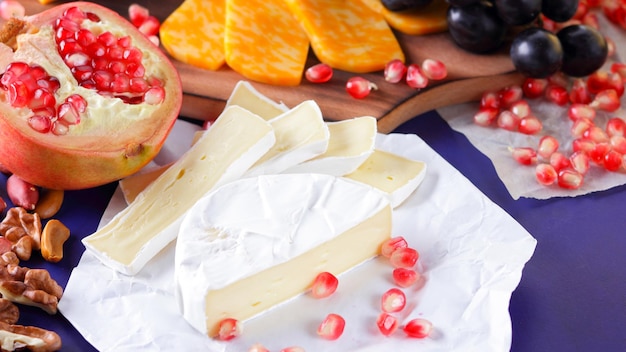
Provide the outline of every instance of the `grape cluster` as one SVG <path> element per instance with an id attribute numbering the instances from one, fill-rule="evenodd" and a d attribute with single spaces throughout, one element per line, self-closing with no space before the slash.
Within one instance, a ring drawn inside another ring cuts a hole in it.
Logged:
<path id="1" fill-rule="evenodd" d="M 579 0 L 446 0 L 450 5 L 447 15 L 449 32 L 453 40 L 459 47 L 474 53 L 489 53 L 500 49 L 507 43 L 507 39 L 513 36 L 510 45 L 510 55 L 516 70 L 528 77 L 545 78 L 560 71 L 570 76 L 577 77 L 587 76 L 601 67 L 606 60 L 608 52 L 607 40 L 595 28 L 581 24 L 567 25 L 555 33 L 542 27 L 542 17 L 557 23 L 562 23 L 572 19 L 578 8 Z"/>

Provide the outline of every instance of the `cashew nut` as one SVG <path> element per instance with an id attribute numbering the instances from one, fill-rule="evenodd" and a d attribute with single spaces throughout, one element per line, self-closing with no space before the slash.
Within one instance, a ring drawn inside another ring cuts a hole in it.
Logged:
<path id="1" fill-rule="evenodd" d="M 42 232 L 41 241 L 41 253 L 44 259 L 50 262 L 59 262 L 63 257 L 63 246 L 64 244 L 70 236 L 70 231 L 63 223 L 56 219 L 52 219 L 47 222 Z"/>

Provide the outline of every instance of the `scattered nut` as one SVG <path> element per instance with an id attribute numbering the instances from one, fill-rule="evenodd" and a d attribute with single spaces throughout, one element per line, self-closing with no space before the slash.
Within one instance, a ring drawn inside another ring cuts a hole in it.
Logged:
<path id="1" fill-rule="evenodd" d="M 4 298 L 0 298 L 0 321 L 9 324 L 14 324 L 18 322 L 19 316 L 19 310 L 17 306 L 12 302 Z"/>
<path id="2" fill-rule="evenodd" d="M 35 213 L 33 214 L 27 212 L 24 208 L 18 207 L 13 207 L 8 210 L 5 218 L 0 224 L 0 234 L 5 238 L 12 243 L 12 250 L 18 254 L 19 259 L 24 260 L 30 259 L 32 251 L 40 248 L 42 227 L 39 215 Z M 28 236 L 31 239 L 23 239 Z"/>
<path id="3" fill-rule="evenodd" d="M 63 257 L 63 246 L 64 244 L 70 236 L 70 231 L 63 223 L 58 220 L 53 219 L 48 221 L 43 230 L 41 238 L 41 253 L 44 259 L 50 262 L 59 262 Z"/>
<path id="4" fill-rule="evenodd" d="M 0 265 L 0 293 L 2 297 L 13 302 L 31 306 L 38 307 L 50 314 L 56 314 L 58 302 L 63 293 L 62 287 L 55 281 L 50 276 L 48 271 L 44 269 L 31 269 L 9 264 L 5 267 Z"/>
<path id="5" fill-rule="evenodd" d="M 62 205 L 64 198 L 64 190 L 41 189 L 40 193 L 39 200 L 36 205 L 34 211 L 43 219 L 48 219 L 55 215 L 60 209 Z"/>
<path id="6" fill-rule="evenodd" d="M 21 207 L 27 210 L 34 210 L 39 198 L 39 191 L 37 187 L 30 183 L 23 180 L 14 174 L 7 178 L 6 185 L 8 195 L 13 204 L 18 207 Z"/>
<path id="7" fill-rule="evenodd" d="M 60 336 L 54 332 L 40 328 L 31 326 L 26 326 L 9 324 L 4 322 L 0 322 L 0 339 L 2 351 L 9 351 L 26 350 L 34 352 L 48 352 L 57 351 L 61 349 L 62 344 Z"/>
<path id="8" fill-rule="evenodd" d="M 0 197 L 0 213 L 4 212 L 5 208 L 6 210 L 7 205 L 3 198 Z"/>

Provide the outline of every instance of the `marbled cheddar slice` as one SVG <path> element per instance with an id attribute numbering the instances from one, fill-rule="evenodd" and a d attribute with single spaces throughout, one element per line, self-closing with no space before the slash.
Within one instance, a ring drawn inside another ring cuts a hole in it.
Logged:
<path id="1" fill-rule="evenodd" d="M 274 133 L 268 122 L 240 107 L 232 106 L 225 110 L 203 136 L 186 153 L 140 193 L 131 204 L 95 233 L 83 239 L 82 244 L 105 264 L 124 274 L 132 275 L 138 272 L 147 262 L 176 237 L 178 228 L 186 211 L 207 192 L 223 184 L 239 178 L 263 155 L 268 151 L 275 141 Z"/>
<path id="2" fill-rule="evenodd" d="M 350 72 L 361 73 L 370 72 L 384 69 L 385 64 L 394 59 L 405 60 L 403 52 L 397 40 L 382 14 L 373 10 L 359 0 L 285 0 L 293 13 L 299 21 L 309 37 L 313 51 L 319 60 L 335 68 Z"/>
<path id="3" fill-rule="evenodd" d="M 419 161 L 411 160 L 395 154 L 376 149 L 369 157 L 356 171 L 345 176 L 346 178 L 372 186 L 388 194 L 392 207 L 396 207 L 402 204 L 418 187 L 424 179 L 426 171 L 426 163 Z"/>
<path id="4" fill-rule="evenodd" d="M 237 105 L 256 114 L 261 117 L 267 120 L 270 120 L 280 115 L 288 110 L 288 107 L 283 104 L 280 104 L 268 98 L 253 87 L 249 82 L 243 81 L 239 81 L 235 86 L 231 94 L 226 102 L 226 107 L 233 105 Z"/>
<path id="5" fill-rule="evenodd" d="M 406 34 L 415 35 L 420 35 L 441 32 L 447 30 L 447 13 L 448 5 L 445 0 L 436 0 L 425 6 L 414 10 L 393 12 L 387 9 L 382 4 L 380 0 L 360 0 L 374 10 L 382 14 L 391 27 Z"/>
<path id="6" fill-rule="evenodd" d="M 293 86 L 300 83 L 308 53 L 309 41 L 306 35 L 290 12 L 284 0 L 226 0 L 226 21 L 224 46 L 226 63 L 235 71 L 252 80 L 268 84 Z"/>
<path id="7" fill-rule="evenodd" d="M 162 45 L 171 56 L 177 60 L 194 66 L 211 70 L 218 70 L 225 63 L 224 49 L 225 9 L 225 0 L 185 0 L 161 25 L 159 34 Z"/>

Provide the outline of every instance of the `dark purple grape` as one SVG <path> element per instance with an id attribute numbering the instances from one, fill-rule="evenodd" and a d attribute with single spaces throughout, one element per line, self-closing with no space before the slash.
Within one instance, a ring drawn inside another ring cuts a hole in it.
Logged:
<path id="1" fill-rule="evenodd" d="M 494 8 L 481 2 L 462 6 L 450 6 L 447 13 L 448 30 L 454 42 L 460 47 L 468 51 L 475 53 L 485 53 L 499 49 L 504 41 L 507 29 L 506 25 L 497 15 Z"/>
<path id="2" fill-rule="evenodd" d="M 541 10 L 543 14 L 548 18 L 556 22 L 564 22 L 569 20 L 573 17 L 577 10 L 579 4 L 579 0 L 543 0 Z"/>
<path id="3" fill-rule="evenodd" d="M 510 25 L 524 25 L 533 22 L 540 14 L 542 6 L 542 0 L 495 0 L 494 3 L 498 14 L 504 22 Z"/>
<path id="4" fill-rule="evenodd" d="M 511 43 L 510 56 L 517 71 L 528 77 L 537 78 L 545 78 L 557 72 L 561 67 L 563 59 L 563 50 L 559 41 L 556 35 L 546 30 L 536 27 L 531 27 L 517 34 Z"/>
<path id="5" fill-rule="evenodd" d="M 390 11 L 401 11 L 408 10 L 421 7 L 426 5 L 432 2 L 434 0 L 382 0 L 382 4 Z"/>
<path id="6" fill-rule="evenodd" d="M 481 0 L 446 0 L 447 3 L 454 6 L 463 6 L 480 2 Z"/>
<path id="7" fill-rule="evenodd" d="M 599 69 L 607 59 L 608 51 L 607 41 L 601 33 L 590 26 L 577 24 L 568 26 L 560 30 L 557 34 L 558 39 L 562 45 L 564 53 L 562 71 L 568 75 L 575 77 L 580 77 L 589 75 Z"/>

